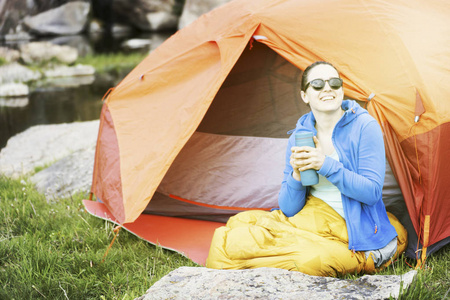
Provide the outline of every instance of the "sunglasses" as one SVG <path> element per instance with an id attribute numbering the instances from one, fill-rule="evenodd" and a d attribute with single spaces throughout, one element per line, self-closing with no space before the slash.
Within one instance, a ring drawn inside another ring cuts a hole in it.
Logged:
<path id="1" fill-rule="evenodd" d="M 316 91 L 320 91 L 321 90 L 325 87 L 325 84 L 327 81 L 329 85 L 332 89 L 336 90 L 342 87 L 343 83 L 343 80 L 340 78 L 331 78 L 327 80 L 319 79 L 315 79 L 307 83 L 305 87 L 305 92 L 309 86 L 312 86 Z"/>

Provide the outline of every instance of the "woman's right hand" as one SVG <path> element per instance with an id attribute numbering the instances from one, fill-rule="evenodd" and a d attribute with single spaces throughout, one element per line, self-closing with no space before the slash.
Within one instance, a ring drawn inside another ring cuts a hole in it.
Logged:
<path id="1" fill-rule="evenodd" d="M 299 172 L 300 165 L 297 163 L 299 162 L 297 158 L 295 157 L 299 147 L 295 147 L 295 146 L 291 148 L 290 164 L 293 169 L 292 177 L 296 180 L 299 181 L 301 181 L 300 170 Z"/>

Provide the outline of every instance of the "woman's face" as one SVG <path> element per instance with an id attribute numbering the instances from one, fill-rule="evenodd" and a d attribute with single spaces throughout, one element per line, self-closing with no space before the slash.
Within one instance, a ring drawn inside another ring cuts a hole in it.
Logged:
<path id="1" fill-rule="evenodd" d="M 328 113 L 336 111 L 340 109 L 342 104 L 343 98 L 343 88 L 341 87 L 335 90 L 331 88 L 327 80 L 324 87 L 320 90 L 315 90 L 310 84 L 305 91 L 301 91 L 301 95 L 304 102 L 310 105 L 311 109 L 313 113 L 320 112 Z M 307 76 L 307 82 L 310 82 L 315 79 L 329 80 L 331 78 L 339 78 L 339 74 L 332 66 L 325 64 L 321 64 L 312 68 L 309 72 Z"/>

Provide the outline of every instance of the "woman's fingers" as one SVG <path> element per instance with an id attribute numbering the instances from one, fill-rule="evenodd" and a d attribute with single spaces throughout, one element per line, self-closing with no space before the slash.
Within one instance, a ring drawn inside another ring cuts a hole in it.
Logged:
<path id="1" fill-rule="evenodd" d="M 309 151 L 295 152 L 291 154 L 290 163 L 293 168 L 302 171 L 309 169 L 314 169 L 319 170 L 323 164 L 324 156 L 321 152 L 318 151 L 313 148 L 310 148 L 314 150 Z"/>

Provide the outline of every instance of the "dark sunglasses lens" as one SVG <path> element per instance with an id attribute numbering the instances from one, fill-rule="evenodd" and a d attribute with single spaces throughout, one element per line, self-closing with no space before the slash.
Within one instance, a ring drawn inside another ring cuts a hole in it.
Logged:
<path id="1" fill-rule="evenodd" d="M 338 88 L 342 87 L 342 83 L 343 83 L 342 79 L 338 78 L 332 78 L 328 81 L 330 86 L 333 89 L 340 89 Z"/>
<path id="2" fill-rule="evenodd" d="M 310 85 L 316 90 L 320 90 L 324 88 L 325 84 L 324 80 L 320 79 L 315 79 L 310 82 Z"/>

